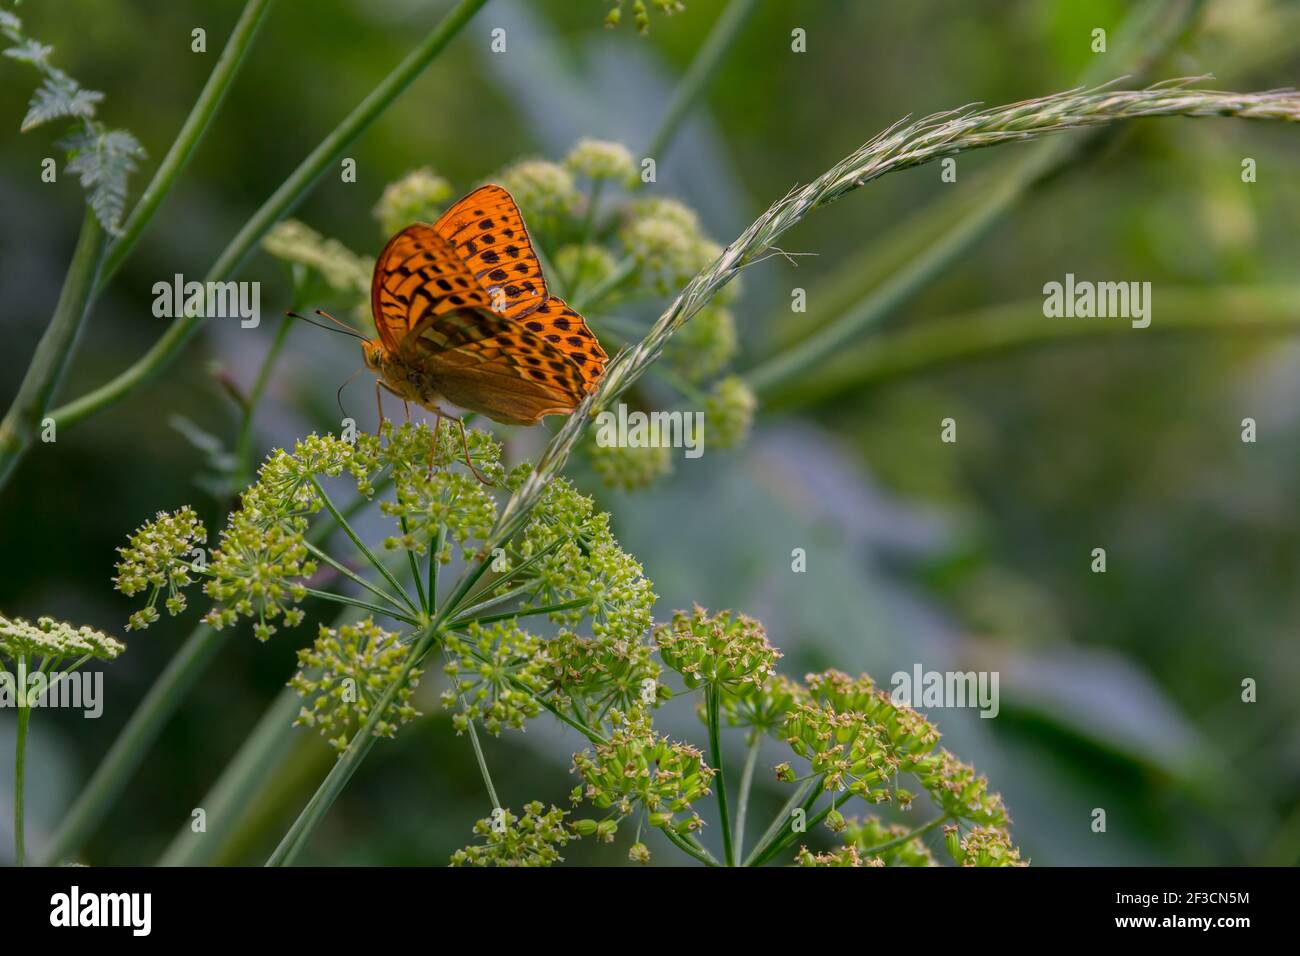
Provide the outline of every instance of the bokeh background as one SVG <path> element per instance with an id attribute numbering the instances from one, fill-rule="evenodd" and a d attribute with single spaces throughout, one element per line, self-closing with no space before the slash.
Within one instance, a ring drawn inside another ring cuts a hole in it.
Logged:
<path id="1" fill-rule="evenodd" d="M 609 493 L 579 464 L 574 477 L 613 512 L 618 535 L 656 584 L 659 618 L 694 601 L 761 617 L 791 674 L 829 666 L 886 680 L 894 670 L 979 668 L 1001 673 L 1001 715 L 932 710 L 949 747 L 983 771 L 1007 801 L 1023 853 L 1036 864 L 1292 864 L 1300 860 L 1300 601 L 1297 597 L 1300 350 L 1285 328 L 1250 330 L 1255 289 L 1283 290 L 1300 319 L 1300 141 L 1294 128 L 1209 119 L 1134 123 L 1100 139 L 857 341 L 869 343 L 934 322 L 984 322 L 989 310 L 1033 321 L 1045 281 L 1076 276 L 1153 282 L 1154 325 L 1011 350 L 891 366 L 861 350 L 761 394 L 758 421 L 745 447 L 676 463 L 675 473 L 647 491 Z M 761 2 L 659 166 L 657 192 L 696 207 L 707 232 L 724 244 L 767 206 L 897 119 L 974 102 L 1007 102 L 1070 88 L 1098 65 L 1089 31 L 1119 29 L 1126 0 L 939 0 L 892 4 Z M 620 140 L 639 156 L 723 4 L 697 0 L 641 37 L 628 25 L 605 31 L 602 2 L 494 0 L 355 146 L 357 184 L 326 177 L 295 215 L 368 256 L 384 241 L 370 212 L 385 183 L 426 164 L 464 190 L 521 156 L 561 157 L 581 135 Z M 161 334 L 150 286 L 178 272 L 198 278 L 260 202 L 450 6 L 439 0 L 327 0 L 276 4 L 216 123 L 147 235 L 91 315 L 60 396 L 76 396 L 124 368 Z M 52 615 L 119 633 L 133 605 L 110 589 L 115 546 L 156 510 L 191 503 L 214 524 L 229 505 L 205 491 L 210 458 L 175 428 L 175 415 L 232 444 L 238 417 L 213 372 L 248 384 L 276 329 L 270 320 L 251 333 L 213 322 L 163 375 L 119 405 L 33 451 L 0 497 L 0 609 L 10 615 Z M 936 166 L 891 176 L 815 215 L 782 241 L 798 265 L 774 258 L 748 271 L 737 313 L 742 373 L 834 318 L 890 272 L 891 234 L 935 203 L 1009 169 L 1034 147 L 1012 146 L 962 157 L 957 184 L 941 184 Z M 30 33 L 55 46 L 55 62 L 107 97 L 99 115 L 137 134 L 152 157 L 132 184 L 138 191 L 180 126 L 241 8 L 232 0 L 65 0 L 21 6 Z M 291 675 L 306 628 L 259 646 L 244 630 L 230 636 L 82 856 L 95 865 L 158 860 Z M 428 681 L 423 720 L 374 752 L 301 858 L 312 863 L 442 864 L 489 808 L 467 740 L 455 737 Z M 37 176 L 55 134 L 16 132 L 33 82 L 23 66 L 0 61 L 0 356 L 0 400 L 12 396 L 55 302 L 83 208 L 71 177 L 47 186 Z M 28 843 L 38 848 L 198 615 L 193 614 L 130 637 L 131 652 L 106 669 L 107 711 L 98 722 L 46 711 L 33 722 Z M 1283 0 L 1211 0 L 1152 76 L 1214 75 L 1217 88 L 1253 90 L 1300 84 L 1300 8 Z M 258 452 L 338 424 L 333 392 L 360 364 L 353 341 L 295 328 L 256 420 Z M 304 729 L 211 862 L 261 862 L 334 758 Z M 485 744 L 504 803 L 565 802 L 577 737 L 541 722 Z M 264 316 L 289 304 L 285 268 L 259 252 L 240 276 L 261 281 Z M 7 854 L 14 716 L 0 712 L 0 859 Z M 662 716 L 663 727 L 702 744 L 703 728 L 687 704 Z M 567 853 L 574 862 L 625 863 L 625 849 L 583 842 Z M 1203 301 L 1217 332 L 1160 331 Z M 370 386 L 359 382 L 343 393 L 350 412 L 371 425 Z M 777 785 L 763 773 L 752 820 L 779 806 Z M 523 457 L 546 438 L 512 436 L 509 453 Z M 958 443 L 939 443 L 941 418 L 958 420 Z M 492 28 L 507 28 L 508 53 L 489 52 Z M 808 573 L 790 573 L 793 547 L 808 550 Z M 208 54 L 190 53 L 194 27 L 208 30 Z M 1107 548 L 1108 572 L 1090 573 L 1092 548 Z M 1256 158 L 1260 181 L 1242 184 L 1240 161 Z M 807 30 L 808 53 L 790 52 L 791 28 Z M 808 290 L 808 313 L 790 311 L 794 286 Z M 1258 421 L 1258 443 L 1239 440 L 1245 416 Z M 1258 681 L 1258 703 L 1241 702 L 1242 679 Z M 1092 809 L 1107 810 L 1107 833 L 1092 832 Z"/>

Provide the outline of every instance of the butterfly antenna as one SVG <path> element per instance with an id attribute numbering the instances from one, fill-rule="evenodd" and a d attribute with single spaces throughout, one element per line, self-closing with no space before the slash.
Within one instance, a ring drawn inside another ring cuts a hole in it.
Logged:
<path id="1" fill-rule="evenodd" d="M 337 332 L 345 332 L 365 342 L 366 338 L 356 330 L 340 322 L 342 329 L 337 328 L 318 322 L 292 311 L 286 311 L 286 316 L 298 319 L 312 325 L 328 331 Z"/>
<path id="2" fill-rule="evenodd" d="M 328 319 L 344 330 L 360 338 L 366 338 L 349 324 L 338 319 L 323 310 L 316 309 L 314 314 Z"/>
<path id="3" fill-rule="evenodd" d="M 344 389 L 349 384 L 362 372 L 365 371 L 365 367 L 363 366 L 350 375 L 339 387 L 336 393 L 336 401 L 343 417 L 349 417 L 341 402 L 341 394 Z"/>

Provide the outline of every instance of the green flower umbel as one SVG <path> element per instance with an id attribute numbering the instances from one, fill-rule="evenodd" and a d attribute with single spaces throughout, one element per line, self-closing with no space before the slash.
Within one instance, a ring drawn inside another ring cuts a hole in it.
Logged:
<path id="1" fill-rule="evenodd" d="M 298 650 L 300 670 L 288 684 L 311 703 L 303 708 L 295 724 L 317 727 L 336 749 L 342 752 L 394 682 L 401 680 L 410 648 L 400 643 L 395 635 L 380 628 L 369 617 L 357 624 L 336 629 L 322 625 L 313 647 Z M 373 732 L 377 736 L 393 738 L 399 726 L 419 716 L 410 699 L 421 675 L 421 670 L 412 669 L 384 711 Z"/>

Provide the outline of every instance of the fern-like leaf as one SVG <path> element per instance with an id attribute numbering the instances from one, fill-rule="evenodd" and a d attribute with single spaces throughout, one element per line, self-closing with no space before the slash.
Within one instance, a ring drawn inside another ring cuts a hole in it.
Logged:
<path id="1" fill-rule="evenodd" d="M 16 46 L 4 50 L 4 56 L 21 62 L 25 62 L 45 71 L 49 69 L 48 58 L 54 48 L 30 38 L 25 38 Z"/>
<path id="2" fill-rule="evenodd" d="M 75 81 L 64 76 L 47 78 L 35 92 L 29 106 L 29 110 L 20 127 L 20 132 L 25 132 L 37 126 L 61 117 L 75 117 L 88 119 L 94 116 L 96 104 L 104 98 L 104 93 L 81 88 Z"/>
<path id="3" fill-rule="evenodd" d="M 70 154 L 66 170 L 78 174 L 82 186 L 87 192 L 87 201 L 106 231 L 113 235 L 118 233 L 118 226 L 125 207 L 128 176 L 137 169 L 137 161 L 145 156 L 143 148 L 133 135 L 125 130 L 105 130 L 92 128 L 75 132 L 58 144 Z"/>

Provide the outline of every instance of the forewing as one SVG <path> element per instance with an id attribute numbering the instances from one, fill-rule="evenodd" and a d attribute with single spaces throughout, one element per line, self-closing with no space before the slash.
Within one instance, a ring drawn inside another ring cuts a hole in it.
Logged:
<path id="1" fill-rule="evenodd" d="M 518 319 L 530 313 L 548 300 L 547 287 L 539 259 L 532 245 L 519 208 L 509 193 L 499 185 L 489 184 L 475 190 L 451 206 L 436 222 L 435 229 L 449 242 L 465 265 L 486 292 L 498 312 L 507 318 Z"/>

